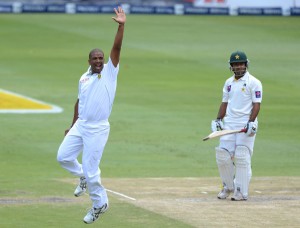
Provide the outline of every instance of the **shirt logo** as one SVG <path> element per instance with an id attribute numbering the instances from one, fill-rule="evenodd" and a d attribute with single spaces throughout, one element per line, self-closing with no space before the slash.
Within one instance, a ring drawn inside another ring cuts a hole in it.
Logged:
<path id="1" fill-rule="evenodd" d="M 261 92 L 259 91 L 255 91 L 255 94 L 256 98 L 261 98 Z"/>
<path id="2" fill-rule="evenodd" d="M 231 85 L 227 86 L 227 92 L 230 92 L 231 90 Z"/>
<path id="3" fill-rule="evenodd" d="M 102 78 L 101 77 L 101 74 L 98 74 L 98 79 Z"/>
<path id="4" fill-rule="evenodd" d="M 242 92 L 245 92 L 246 88 L 246 84 L 245 82 L 242 88 Z"/>
<path id="5" fill-rule="evenodd" d="M 87 77 L 82 79 L 81 78 L 80 83 L 84 83 L 88 81 L 90 79 Z"/>

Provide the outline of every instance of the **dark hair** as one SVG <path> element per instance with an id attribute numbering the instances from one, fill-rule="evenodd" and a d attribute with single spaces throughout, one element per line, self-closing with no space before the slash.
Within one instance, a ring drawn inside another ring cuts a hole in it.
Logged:
<path id="1" fill-rule="evenodd" d="M 96 49 L 92 49 L 89 54 L 89 59 L 90 59 L 92 54 L 95 52 L 101 52 L 103 55 L 104 53 L 101 49 L 95 48 Z"/>

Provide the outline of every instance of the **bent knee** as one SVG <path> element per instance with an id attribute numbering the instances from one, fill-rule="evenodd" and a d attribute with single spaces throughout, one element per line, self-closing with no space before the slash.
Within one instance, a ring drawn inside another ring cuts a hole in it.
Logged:
<path id="1" fill-rule="evenodd" d="M 65 163 L 68 162 L 67 158 L 61 153 L 58 151 L 57 158 L 57 162 L 61 163 Z"/>
<path id="2" fill-rule="evenodd" d="M 248 147 L 244 146 L 237 146 L 236 148 L 235 155 L 236 165 L 239 166 L 246 166 L 246 165 L 250 164 L 251 154 L 251 152 Z"/>
<path id="3" fill-rule="evenodd" d="M 216 160 L 218 164 L 227 164 L 232 162 L 230 153 L 226 150 L 222 148 L 217 147 L 215 148 L 216 150 Z"/>
<path id="4" fill-rule="evenodd" d="M 57 157 L 57 162 L 62 163 L 64 162 L 64 160 L 63 156 L 62 156 L 58 154 Z"/>

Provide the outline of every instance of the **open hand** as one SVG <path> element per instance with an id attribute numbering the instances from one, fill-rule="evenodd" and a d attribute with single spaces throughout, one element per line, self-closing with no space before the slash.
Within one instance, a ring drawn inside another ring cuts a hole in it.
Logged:
<path id="1" fill-rule="evenodd" d="M 116 17 L 112 17 L 112 19 L 118 23 L 123 25 L 124 23 L 125 25 L 126 20 L 126 16 L 124 11 L 120 6 L 116 9 L 115 7 L 114 10 L 116 14 Z"/>

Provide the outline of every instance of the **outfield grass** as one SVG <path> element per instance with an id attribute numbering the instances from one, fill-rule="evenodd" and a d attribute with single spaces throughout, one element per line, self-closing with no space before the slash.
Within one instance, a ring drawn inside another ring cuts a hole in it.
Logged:
<path id="1" fill-rule="evenodd" d="M 230 76 L 227 62 L 231 52 L 241 50 L 246 52 L 250 61 L 250 72 L 262 81 L 264 89 L 263 101 L 259 118 L 259 126 L 253 159 L 253 176 L 299 176 L 299 147 L 300 79 L 298 73 L 300 69 L 299 61 L 300 45 L 300 17 L 245 17 L 211 16 L 160 16 L 128 15 L 122 52 L 117 94 L 110 120 L 111 126 L 111 134 L 102 159 L 101 166 L 103 178 L 191 177 L 217 177 L 218 173 L 215 162 L 214 148 L 219 141 L 202 142 L 201 139 L 210 132 L 210 123 L 216 116 L 221 99 L 223 82 Z M 87 68 L 88 51 L 99 46 L 108 56 L 117 27 L 109 15 L 45 15 L 33 14 L 13 15 L 1 14 L 0 19 L 0 88 L 35 98 L 64 108 L 64 112 L 59 114 L 0 114 L 1 140 L 1 178 L 0 199 L 12 198 L 69 197 L 75 187 L 70 184 L 62 184 L 56 180 L 71 177 L 56 163 L 56 153 L 65 129 L 70 125 L 77 94 L 77 83 L 80 76 Z M 81 204 L 72 203 L 44 204 L 40 203 L 24 204 L 3 204 L 0 208 L 0 227 L 54 227 L 57 223 L 64 227 L 82 227 L 83 210 L 90 205 L 88 200 Z M 103 218 L 102 225 L 109 227 L 180 227 L 186 225 L 180 222 L 125 203 L 111 197 L 112 210 Z"/>

